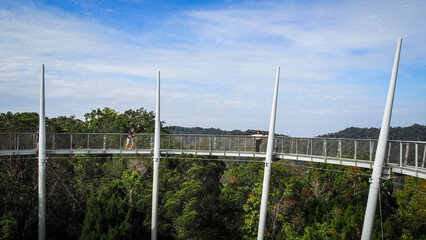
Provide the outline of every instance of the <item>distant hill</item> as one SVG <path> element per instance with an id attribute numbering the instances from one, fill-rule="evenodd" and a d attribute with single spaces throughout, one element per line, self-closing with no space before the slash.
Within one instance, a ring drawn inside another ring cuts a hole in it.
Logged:
<path id="1" fill-rule="evenodd" d="M 426 126 L 424 125 L 415 124 L 408 127 L 391 127 L 389 134 L 389 139 L 394 140 L 403 140 L 422 141 L 426 141 Z M 317 137 L 342 138 L 367 139 L 378 139 L 380 131 L 380 128 L 364 128 L 350 127 L 338 132 L 325 134 Z M 250 129 L 245 131 L 237 130 L 228 131 L 217 128 L 209 128 L 193 127 L 189 128 L 187 127 L 173 126 L 174 129 L 172 133 L 175 134 L 198 134 L 221 135 L 248 135 L 255 134 L 257 130 Z M 267 131 L 259 131 L 263 134 L 267 134 Z"/>
<path id="2" fill-rule="evenodd" d="M 426 141 L 426 126 L 424 125 L 415 124 L 408 127 L 391 127 L 389 133 L 389 140 L 403 140 L 422 141 Z M 335 133 L 331 133 L 318 136 L 319 137 L 342 138 L 346 138 L 369 139 L 378 139 L 380 131 L 380 128 L 362 128 L 350 127 L 343 130 Z"/>
<path id="3" fill-rule="evenodd" d="M 173 126 L 174 129 L 172 133 L 175 134 L 198 134 L 219 135 L 249 135 L 254 134 L 258 131 L 250 129 L 245 131 L 237 130 L 228 131 L 219 129 L 220 128 L 209 128 L 193 127 L 189 128 L 187 127 Z M 265 131 L 260 131 L 261 134 L 267 134 L 267 132 Z"/>

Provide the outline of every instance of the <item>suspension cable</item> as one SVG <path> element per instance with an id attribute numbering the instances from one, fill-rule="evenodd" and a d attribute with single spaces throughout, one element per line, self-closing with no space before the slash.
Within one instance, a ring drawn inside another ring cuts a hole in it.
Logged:
<path id="1" fill-rule="evenodd" d="M 46 161 L 58 179 L 62 184 L 64 186 L 68 193 L 76 203 L 79 206 L 80 210 L 84 210 L 83 209 L 76 199 L 75 199 L 73 195 L 56 172 L 52 166 L 46 158 Z"/>
<path id="2" fill-rule="evenodd" d="M 401 186 L 405 188 L 407 188 L 411 190 L 415 191 L 421 194 L 426 195 L 426 192 L 421 191 L 407 186 L 403 184 L 395 182 L 391 182 L 394 184 Z M 384 178 L 380 178 L 381 180 L 390 181 L 391 181 L 391 180 Z"/>
<path id="3" fill-rule="evenodd" d="M 140 176 L 138 180 L 130 190 L 128 194 L 126 196 L 122 201 L 119 206 L 120 208 L 121 206 L 127 198 L 132 192 L 136 185 L 138 184 L 142 177 L 147 171 L 152 164 L 153 161 L 150 161 L 150 163 L 143 173 Z"/>
<path id="4" fill-rule="evenodd" d="M 381 194 L 381 187 L 380 185 L 382 184 L 379 184 L 379 194 L 378 192 L 379 198 L 379 205 L 380 215 L 381 231 L 382 240 L 384 239 L 383 225 L 382 210 Z"/>
<path id="5" fill-rule="evenodd" d="M 238 160 L 222 158 L 183 158 L 176 156 L 172 157 L 162 157 L 162 159 L 168 159 L 191 160 L 214 161 L 215 161 L 242 163 L 252 162 L 255 163 L 262 163 L 265 161 L 259 160 Z M 326 171 L 343 173 L 348 174 L 358 175 L 368 177 L 372 176 L 370 174 L 358 173 L 344 171 L 340 170 L 321 168 L 303 165 L 300 165 L 300 166 L 292 164 L 280 162 L 273 162 L 273 164 L 277 164 L 297 167 L 304 168 L 319 170 Z M 417 192 L 421 194 L 426 195 L 426 192 L 421 191 L 396 182 L 393 182 L 393 183 Z M 54 156 L 56 157 L 51 157 L 49 158 L 56 159 L 65 159 L 70 157 L 62 156 Z M 95 158 L 105 159 L 110 158 L 110 156 L 104 157 L 106 156 L 99 156 Z M 122 158 L 133 158 L 133 156 L 130 156 L 127 155 L 123 156 L 119 156 Z M 87 158 L 91 158 L 91 156 L 80 156 L 78 157 Z M 391 180 L 381 177 L 381 179 L 386 181 L 390 181 Z M 39 159 L 36 157 L 32 157 L 34 158 L 24 158 L 27 159 Z M 14 158 L 14 160 L 19 160 L 19 158 Z"/>

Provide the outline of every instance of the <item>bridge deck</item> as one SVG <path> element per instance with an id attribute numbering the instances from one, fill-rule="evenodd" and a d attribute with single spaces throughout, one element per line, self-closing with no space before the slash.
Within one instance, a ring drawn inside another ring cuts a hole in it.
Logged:
<path id="1" fill-rule="evenodd" d="M 277 136 L 275 140 L 274 155 L 276 159 L 282 159 L 311 162 L 316 162 L 359 167 L 371 169 L 374 163 L 375 151 L 377 144 L 377 140 L 365 139 L 306 138 L 297 138 Z M 185 153 L 201 155 L 246 158 L 265 158 L 267 138 L 259 139 L 248 136 L 224 135 L 186 135 L 164 134 L 161 138 L 161 154 L 178 154 Z M 88 133 L 47 133 L 46 154 L 153 154 L 153 134 L 136 134 L 135 149 L 126 150 L 126 134 Z M 425 160 L 426 150 L 426 142 L 420 141 L 388 141 L 388 146 L 384 173 L 388 174 L 395 173 L 426 178 Z M 27 155 L 37 155 L 37 135 L 33 133 L 0 133 L 0 156 Z"/>

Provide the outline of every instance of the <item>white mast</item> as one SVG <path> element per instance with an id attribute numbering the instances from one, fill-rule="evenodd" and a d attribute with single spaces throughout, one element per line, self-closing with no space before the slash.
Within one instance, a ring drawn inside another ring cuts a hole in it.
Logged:
<path id="1" fill-rule="evenodd" d="M 402 38 L 399 38 L 396 51 L 395 56 L 391 79 L 388 92 L 387 100 L 384 113 L 379 137 L 373 169 L 373 172 L 370 181 L 370 187 L 365 215 L 363 228 L 361 240 L 369 240 L 371 236 L 372 231 L 374 224 L 375 215 L 377 204 L 377 200 L 379 192 L 380 182 L 385 157 L 390 125 L 393 103 L 397 77 L 401 46 L 402 42 Z"/>
<path id="2" fill-rule="evenodd" d="M 264 176 L 262 192 L 261 206 L 260 213 L 258 231 L 258 235 L 257 240 L 263 240 L 264 236 L 267 208 L 267 207 L 271 170 L 271 166 L 273 154 L 274 144 L 274 137 L 276 113 L 277 101 L 278 94 L 279 78 L 280 68 L 278 65 L 277 70 L 275 88 L 270 120 L 270 124 L 268 138 L 266 157 L 264 171 Z"/>
<path id="3" fill-rule="evenodd" d="M 157 240 L 157 225 L 158 193 L 159 174 L 160 154 L 160 71 L 158 71 L 157 84 L 156 108 L 155 127 L 154 150 L 153 160 L 154 162 L 153 177 L 153 181 L 152 202 L 152 211 L 151 234 L 151 240 Z"/>
<path id="4" fill-rule="evenodd" d="M 38 169 L 39 173 L 38 177 L 38 181 L 39 189 L 38 187 L 39 207 L 38 211 L 39 215 L 39 220 L 38 224 L 39 228 L 39 240 L 45 240 L 45 217 L 46 213 L 45 196 L 46 189 L 45 188 L 45 183 L 46 161 L 46 140 L 45 117 L 45 84 L 44 63 L 42 66 L 41 82 L 40 97 L 40 103 L 39 126 L 39 144 Z"/>

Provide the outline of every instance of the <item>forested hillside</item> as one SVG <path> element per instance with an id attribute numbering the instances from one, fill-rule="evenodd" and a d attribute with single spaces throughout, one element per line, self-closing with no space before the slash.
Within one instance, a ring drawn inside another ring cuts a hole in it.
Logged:
<path id="1" fill-rule="evenodd" d="M 255 133 L 260 130 L 254 130 L 250 129 L 245 131 L 239 130 L 234 130 L 230 131 L 222 130 L 218 128 L 211 128 L 191 127 L 192 128 L 187 127 L 173 126 L 173 134 L 199 134 L 220 135 L 248 135 L 255 134 Z M 265 134 L 268 132 L 262 131 L 260 131 L 260 133 Z"/>
<path id="2" fill-rule="evenodd" d="M 154 121 L 155 117 L 154 112 L 148 111 L 143 108 L 135 110 L 131 109 L 121 113 L 109 108 L 93 110 L 85 115 L 85 120 L 76 119 L 75 116 L 65 117 L 67 116 L 61 116 L 53 118 L 46 118 L 47 132 L 96 132 L 105 133 L 118 132 L 128 132 L 133 126 L 137 133 L 154 133 Z M 0 132 L 36 132 L 38 128 L 38 113 L 33 112 L 13 113 L 9 112 L 0 114 Z M 181 134 L 199 134 L 222 135 L 249 135 L 254 134 L 258 131 L 263 134 L 267 134 L 267 131 L 249 129 L 247 130 L 236 130 L 228 131 L 217 128 L 186 127 L 176 126 L 172 126 L 164 127 L 165 122 L 161 122 L 162 132 L 166 133 Z M 394 140 L 403 140 L 426 141 L 426 125 L 415 124 L 408 127 L 391 127 L 389 133 L 389 139 Z M 378 128 L 364 128 L 350 127 L 338 132 L 325 134 L 317 137 L 342 138 L 371 139 L 378 139 L 380 131 Z"/>
<path id="3" fill-rule="evenodd" d="M 47 161 L 46 225 L 47 239 L 149 239 L 151 221 L 152 155 L 77 155 L 49 155 Z M 260 159 L 241 159 L 237 162 L 230 159 L 190 155 L 162 156 L 160 165 L 158 239 L 256 239 L 263 179 L 263 164 Z M 298 164 L 284 160 L 273 163 L 269 198 L 265 239 L 360 239 L 371 171 L 358 168 L 314 163 Z M 0 239 L 36 239 L 38 228 L 37 156 L 8 156 L 0 158 Z M 380 199 L 372 239 L 426 239 L 426 180 L 407 176 L 402 182 L 406 186 L 394 191 L 392 180 L 383 180 L 380 190 Z M 86 114 L 84 121 L 69 117 L 52 118 L 47 121 L 49 131 L 112 132 L 127 132 L 130 127 L 136 127 L 138 132 L 154 132 L 154 114 L 143 109 L 119 113 L 112 109 L 106 108 Z M 0 116 L 1 131 L 36 131 L 38 115 L 33 113 L 7 113 Z M 163 127 L 163 132 L 171 132 L 171 128 Z"/>
<path id="4" fill-rule="evenodd" d="M 426 126 L 424 125 L 415 124 L 408 127 L 390 127 L 389 134 L 389 140 L 403 140 L 422 141 L 426 141 Z M 369 139 L 378 139 L 380 131 L 380 129 L 376 128 L 361 128 L 351 127 L 344 130 L 335 133 L 331 133 L 319 136 L 320 137 L 343 138 L 348 138 Z"/>
<path id="5" fill-rule="evenodd" d="M 426 126 L 424 125 L 415 124 L 408 127 L 391 127 L 389 134 L 389 139 L 394 140 L 403 140 L 422 141 L 426 141 Z M 365 139 L 378 139 L 380 131 L 380 129 L 376 128 L 364 128 L 350 127 L 338 132 L 325 134 L 317 137 L 342 138 Z M 173 126 L 174 130 L 173 131 L 174 134 L 201 134 L 224 135 L 248 135 L 256 133 L 257 130 L 250 129 L 245 131 L 237 130 L 228 131 L 215 128 L 187 127 Z M 267 131 L 259 131 L 263 134 L 267 134 Z"/>

